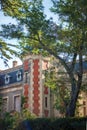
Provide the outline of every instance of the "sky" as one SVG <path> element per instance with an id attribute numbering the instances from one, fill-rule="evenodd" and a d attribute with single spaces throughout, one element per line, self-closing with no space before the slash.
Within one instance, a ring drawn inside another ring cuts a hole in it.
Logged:
<path id="1" fill-rule="evenodd" d="M 51 0 L 44 0 L 43 3 L 45 7 L 44 13 L 47 15 L 47 18 L 53 17 L 53 19 L 56 23 L 57 21 L 57 16 L 50 12 L 49 8 L 52 6 Z M 1 23 L 6 24 L 11 23 L 15 23 L 15 19 L 13 19 L 10 17 L 4 16 L 2 12 L 0 10 L 0 24 L 3 24 Z M 8 65 L 10 68 L 11 68 L 13 64 L 11 63 L 15 60 L 19 61 L 18 62 L 18 65 L 22 64 L 22 62 L 19 58 L 15 57 L 12 58 L 14 59 L 9 60 Z M 3 70 L 8 69 L 8 67 L 5 67 L 5 63 L 4 65 L 3 60 L 0 59 L 0 69 Z M 7 42 L 12 43 L 10 42 L 14 42 L 16 41 L 11 41 L 13 40 L 9 41 L 7 39 Z"/>
<path id="2" fill-rule="evenodd" d="M 44 11 L 48 18 L 53 17 L 53 19 L 56 23 L 58 20 L 58 18 L 56 14 L 55 16 L 52 12 L 51 13 L 49 9 L 52 5 L 52 4 L 51 0 L 44 0 L 43 3 L 45 7 L 45 10 Z"/>

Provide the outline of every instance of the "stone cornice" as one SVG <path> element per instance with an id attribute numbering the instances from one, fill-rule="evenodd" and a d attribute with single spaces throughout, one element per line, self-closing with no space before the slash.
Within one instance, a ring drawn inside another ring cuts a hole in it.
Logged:
<path id="1" fill-rule="evenodd" d="M 23 85 L 23 81 L 19 83 L 18 82 L 13 84 L 9 84 L 5 86 L 1 86 L 0 89 L 0 90 L 14 88 L 12 87 L 17 87 L 21 85 L 22 86 Z"/>

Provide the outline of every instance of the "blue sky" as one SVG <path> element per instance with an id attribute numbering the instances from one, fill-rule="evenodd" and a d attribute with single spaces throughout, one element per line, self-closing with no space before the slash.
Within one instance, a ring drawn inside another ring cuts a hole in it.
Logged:
<path id="1" fill-rule="evenodd" d="M 52 4 L 51 0 L 44 0 L 43 3 L 45 7 L 45 11 L 44 12 L 47 16 L 47 18 L 53 17 L 53 19 L 56 23 L 58 21 L 57 18 L 57 16 L 50 12 L 49 8 L 53 5 Z M 0 10 L 0 24 L 2 24 L 2 23 L 4 24 L 8 23 L 6 24 L 10 23 L 14 23 L 15 21 L 15 19 L 13 19 L 10 17 L 4 16 L 2 12 Z M 12 66 L 12 62 L 13 60 L 17 60 L 18 62 L 18 64 L 22 64 L 21 60 L 19 58 L 15 57 L 14 56 L 12 60 L 9 60 L 8 64 L 11 68 Z M 3 62 L 0 58 L 0 69 L 2 69 L 2 70 L 7 68 L 5 67 Z M 10 42 L 12 42 L 11 40 Z"/>
<path id="2" fill-rule="evenodd" d="M 57 15 L 55 15 L 51 12 L 49 11 L 51 10 L 49 10 L 52 5 L 52 4 L 51 0 L 44 0 L 43 3 L 45 7 L 45 11 L 44 11 L 48 18 L 53 17 L 53 19 L 56 23 L 58 20 Z"/>

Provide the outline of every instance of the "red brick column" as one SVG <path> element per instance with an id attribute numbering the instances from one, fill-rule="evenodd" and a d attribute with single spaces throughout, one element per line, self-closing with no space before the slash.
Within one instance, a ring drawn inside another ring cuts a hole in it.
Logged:
<path id="1" fill-rule="evenodd" d="M 33 113 L 34 113 L 38 116 L 40 112 L 40 108 L 39 99 L 40 101 L 39 92 L 40 94 L 39 87 L 40 87 L 39 84 L 39 59 L 35 59 L 34 61 L 33 59 Z"/>
<path id="2" fill-rule="evenodd" d="M 29 61 L 27 60 L 25 60 L 23 66 L 24 64 L 24 71 L 28 71 L 29 67 Z"/>

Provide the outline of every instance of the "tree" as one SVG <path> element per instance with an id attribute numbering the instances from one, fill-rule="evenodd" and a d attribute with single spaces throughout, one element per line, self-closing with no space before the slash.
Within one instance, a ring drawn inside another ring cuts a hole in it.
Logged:
<path id="1" fill-rule="evenodd" d="M 86 13 L 87 7 L 87 2 L 81 0 L 79 1 L 70 0 L 62 1 L 52 0 L 54 5 L 54 8 L 52 9 L 55 13 L 59 14 L 60 18 L 64 24 L 63 24 L 64 26 L 62 30 L 63 31 L 59 39 L 64 43 L 64 46 L 67 45 L 64 48 L 68 50 L 69 48 L 68 55 L 69 57 L 69 53 L 72 58 L 70 62 L 71 62 L 71 65 L 68 65 L 67 71 L 70 77 L 71 81 L 71 99 L 67 107 L 66 115 L 70 116 L 74 116 L 76 107 L 76 103 L 78 98 L 82 83 L 83 69 L 83 56 L 86 55 L 87 45 L 86 39 L 87 35 L 86 33 L 87 31 L 87 24 L 86 26 L 87 18 L 87 11 Z M 78 57 L 78 68 L 74 75 L 76 60 L 77 55 Z M 78 78 L 76 80 L 75 75 L 76 74 Z"/>
<path id="2" fill-rule="evenodd" d="M 5 40 L 7 40 L 7 36 L 5 31 L 4 34 L 5 36 L 6 34 L 5 38 L 3 35 L 2 37 L 2 31 L 1 31 L 0 32 L 0 57 L 3 61 L 6 67 L 7 65 L 8 67 L 8 60 L 12 58 L 13 55 L 16 55 L 17 57 L 17 50 L 16 52 L 17 47 L 18 46 L 12 43 L 9 43 Z M 6 0 L 0 0 L 0 8 L 1 6 L 0 11 L 1 13 L 3 11 L 6 16 L 6 13 L 4 12 L 14 12 L 15 16 L 17 12 L 16 13 L 15 7 L 16 5 L 17 7 L 16 8 L 19 7 L 19 3 L 16 3 L 19 1 L 13 1 L 13 2 L 9 0 L 4 1 Z M 2 25 L 0 29 L 0 30 L 2 30 L 2 27 L 3 29 L 5 25 Z M 9 29 L 9 27 L 7 24 L 6 28 Z M 11 33 L 10 31 L 9 33 Z"/>
<path id="3" fill-rule="evenodd" d="M 51 96 L 52 96 L 54 100 L 53 103 L 53 107 L 60 112 L 61 116 L 65 116 L 66 109 L 67 105 L 70 100 L 70 91 L 71 91 L 69 86 L 70 82 L 70 80 L 67 74 L 67 73 L 64 68 L 58 60 L 55 60 L 53 57 L 50 62 L 51 65 L 50 66 L 45 72 L 45 86 L 49 87 L 51 92 Z"/>
<path id="4" fill-rule="evenodd" d="M 0 39 L 0 59 L 2 59 L 6 67 L 8 66 L 9 68 L 8 64 L 8 60 L 12 58 L 12 55 L 16 55 L 17 57 L 17 53 L 14 49 L 10 48 L 13 47 L 13 48 L 17 46 L 15 45 L 13 45 L 9 43 L 7 43 L 2 39 Z"/>
<path id="5" fill-rule="evenodd" d="M 37 53 L 42 53 L 45 49 L 45 52 L 50 54 L 54 56 L 55 58 L 59 60 L 66 70 L 70 78 L 71 87 L 71 91 L 70 100 L 67 105 L 66 108 L 66 116 L 71 116 L 71 117 L 75 116 L 76 103 L 78 98 L 82 83 L 83 69 L 83 56 L 86 56 L 87 45 L 86 41 L 87 35 L 87 8 L 87 2 L 81 0 L 77 1 L 73 0 L 52 0 L 53 4 L 53 6 L 52 11 L 60 16 L 60 23 L 59 21 L 60 26 L 59 26 L 52 21 L 52 19 L 46 19 L 46 17 L 43 12 L 42 0 L 37 0 L 27 1 L 19 0 L 22 2 L 22 6 L 19 8 L 14 7 L 18 10 L 17 11 L 16 15 L 11 11 L 6 11 L 7 15 L 14 17 L 18 20 L 18 24 L 23 28 L 21 29 L 25 29 L 27 31 L 19 30 L 17 34 L 18 35 L 13 35 L 17 31 L 15 30 L 11 31 L 11 36 L 7 30 L 8 37 L 15 38 L 19 36 L 20 40 L 20 48 L 22 48 L 24 53 L 25 52 L 27 51 L 31 52 L 38 49 Z M 76 67 L 77 57 L 78 59 L 78 68 L 76 68 Z M 11 26 L 12 25 L 8 26 L 11 27 Z M 4 28 L 5 30 L 5 25 Z M 4 31 L 2 34 L 3 35 Z M 78 78 L 75 77 L 77 76 Z"/>

